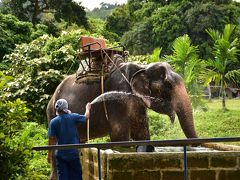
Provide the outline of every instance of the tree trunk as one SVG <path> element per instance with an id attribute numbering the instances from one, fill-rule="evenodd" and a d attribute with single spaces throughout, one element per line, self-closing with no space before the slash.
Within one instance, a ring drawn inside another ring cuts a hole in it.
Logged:
<path id="1" fill-rule="evenodd" d="M 211 90 L 211 86 L 209 85 L 207 86 L 208 92 L 208 97 L 209 95 L 208 100 L 211 101 L 212 100 L 211 95 L 212 97 Z"/>
<path id="2" fill-rule="evenodd" d="M 225 79 L 224 80 L 224 76 L 222 73 L 221 78 L 221 85 L 222 99 L 222 109 L 225 110 L 226 110 L 225 96 L 225 87 L 224 83 Z"/>

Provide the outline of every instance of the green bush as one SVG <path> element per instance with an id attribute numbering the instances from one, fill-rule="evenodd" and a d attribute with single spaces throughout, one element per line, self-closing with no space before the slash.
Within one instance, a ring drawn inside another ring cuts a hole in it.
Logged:
<path id="1" fill-rule="evenodd" d="M 2 95 L 0 103 L 0 169 L 1 179 L 46 179 L 49 174 L 50 170 L 49 166 L 46 160 L 46 152 L 34 152 L 30 149 L 34 146 L 43 145 L 47 145 L 47 140 L 46 136 L 47 132 L 46 128 L 40 126 L 36 123 L 26 122 L 29 120 L 29 116 L 30 109 L 26 108 L 26 103 L 18 99 L 12 101 L 8 101 L 6 96 L 3 91 L 2 91 L 7 82 L 13 78 L 6 76 L 0 71 L 0 91 Z"/>
<path id="2" fill-rule="evenodd" d="M 4 15 L 0 13 L 0 62 L 4 55 L 9 53 L 12 52 L 16 45 L 17 44 L 26 43 L 31 41 L 31 34 L 33 30 L 32 28 L 32 24 L 31 23 L 19 21 L 15 16 L 11 15 Z"/>
<path id="3" fill-rule="evenodd" d="M 57 86 L 62 80 L 65 75 L 75 73 L 79 65 L 79 64 L 75 58 L 77 54 L 78 41 L 81 35 L 89 35 L 90 33 L 85 30 L 79 30 L 67 32 L 63 31 L 60 37 L 55 37 L 44 35 L 27 44 L 18 45 L 12 53 L 4 57 L 4 63 L 9 64 L 9 68 L 4 72 L 8 75 L 14 77 L 7 85 L 4 90 L 10 100 L 13 100 L 19 98 L 27 102 L 27 106 L 31 109 L 31 117 L 32 121 L 43 123 L 47 123 L 45 110 L 50 97 L 54 92 Z"/>
<path id="4" fill-rule="evenodd" d="M 24 174 L 28 165 L 29 160 L 27 159 L 31 158 L 31 153 L 29 148 L 30 146 L 29 142 L 25 139 L 21 137 L 20 131 L 24 129 L 22 123 L 27 120 L 27 114 L 29 111 L 24 102 L 23 103 L 20 99 L 16 99 L 18 100 L 12 102 L 10 101 L 2 100 L 0 103 L 0 159 L 0 163 L 1 179 L 8 179 L 15 178 Z"/>
<path id="5" fill-rule="evenodd" d="M 31 159 L 28 159 L 29 163 L 26 169 L 25 173 L 22 177 L 22 179 L 41 179 L 43 180 L 48 179 L 50 172 L 50 166 L 47 161 L 47 151 L 31 151 L 32 154 Z M 30 143 L 31 147 L 36 146 L 42 146 L 47 145 L 47 137 L 46 139 L 47 133 L 47 129 L 41 125 L 36 124 L 38 123 L 32 122 L 25 122 L 24 124 L 23 122 L 24 129 L 22 130 L 20 139 L 24 139 Z"/>

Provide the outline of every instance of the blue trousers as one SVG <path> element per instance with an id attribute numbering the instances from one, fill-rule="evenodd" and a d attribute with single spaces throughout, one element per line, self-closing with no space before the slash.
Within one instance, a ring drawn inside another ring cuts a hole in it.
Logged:
<path id="1" fill-rule="evenodd" d="M 58 179 L 61 180 L 82 180 L 82 170 L 79 157 L 72 160 L 67 160 L 63 159 L 60 157 L 56 157 L 57 163 L 57 169 Z"/>

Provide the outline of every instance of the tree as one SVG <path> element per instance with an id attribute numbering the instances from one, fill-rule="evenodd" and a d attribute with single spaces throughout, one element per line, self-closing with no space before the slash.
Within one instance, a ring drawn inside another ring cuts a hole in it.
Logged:
<path id="1" fill-rule="evenodd" d="M 6 12 L 8 10 L 7 14 L 8 13 L 12 14 L 16 16 L 21 20 L 24 21 L 31 21 L 33 25 L 36 25 L 37 21 L 38 23 L 39 16 L 44 10 L 49 9 L 48 3 L 47 0 L 3 0 L 3 6 L 5 9 Z"/>
<path id="2" fill-rule="evenodd" d="M 34 39 L 42 35 L 47 32 L 46 31 L 47 27 L 43 25 L 38 25 L 37 24 L 35 28 L 33 28 L 31 23 L 27 22 L 19 21 L 15 16 L 11 15 L 10 14 L 6 15 L 0 13 L 0 64 L 2 61 L 2 59 L 4 55 L 12 52 L 18 43 L 19 44 L 24 43 L 28 43 Z"/>
<path id="3" fill-rule="evenodd" d="M 87 16 L 97 19 L 99 19 L 106 20 L 108 15 L 111 15 L 109 14 L 113 11 L 112 10 L 119 6 L 118 4 L 111 4 L 102 2 L 101 4 L 100 2 L 101 7 L 99 8 L 95 8 L 91 11 L 87 11 Z"/>
<path id="4" fill-rule="evenodd" d="M 128 9 L 128 13 L 130 17 L 131 23 L 128 30 L 126 30 L 131 32 L 135 30 L 137 25 L 143 24 L 149 21 L 148 23 L 151 23 L 152 28 L 148 31 L 153 37 L 149 39 L 154 39 L 154 45 L 153 49 L 158 47 L 162 47 L 162 54 L 170 54 L 173 42 L 176 38 L 185 34 L 188 34 L 191 39 L 193 44 L 198 45 L 199 51 L 200 51 L 199 56 L 203 59 L 208 59 L 211 55 L 210 39 L 205 30 L 207 28 L 212 28 L 218 30 L 223 29 L 225 24 L 239 24 L 240 7 L 240 3 L 235 2 L 230 0 L 217 0 L 211 1 L 203 0 L 199 1 L 183 0 L 167 0 L 169 1 L 161 0 L 162 1 L 152 0 L 147 1 L 141 0 L 129 0 L 127 5 Z M 151 53 L 152 49 L 148 49 L 150 51 L 145 53 Z M 113 22 L 112 26 L 116 25 Z M 131 51 L 138 51 L 135 49 Z M 111 31 L 111 28 L 108 29 Z"/>
<path id="5" fill-rule="evenodd" d="M 47 179 L 50 172 L 50 168 L 45 158 L 46 156 L 46 152 L 34 152 L 31 150 L 33 146 L 40 145 L 46 145 L 46 135 L 47 131 L 45 127 L 41 126 L 36 123 L 31 122 L 27 122 L 30 118 L 28 117 L 30 110 L 26 106 L 26 102 L 21 101 L 19 98 L 9 102 L 9 98 L 4 94 L 4 89 L 7 83 L 13 79 L 13 77 L 7 76 L 2 72 L 0 70 L 0 94 L 1 96 L 0 107 L 0 169 L 1 179 Z"/>
<path id="6" fill-rule="evenodd" d="M 15 47 L 15 44 L 30 42 L 30 37 L 32 29 L 31 30 L 32 26 L 31 23 L 27 23 L 19 21 L 17 18 L 12 15 L 6 15 L 0 14 L 0 62 L 1 62 L 4 55 L 8 53 L 12 52 Z"/>
<path id="7" fill-rule="evenodd" d="M 147 20 L 146 21 L 136 24 L 132 30 L 127 32 L 123 35 L 121 39 L 121 43 L 129 50 L 130 54 L 137 55 L 141 55 L 146 54 L 153 51 L 153 50 L 155 46 L 155 41 L 153 37 L 152 26 L 151 22 Z"/>
<path id="8" fill-rule="evenodd" d="M 170 54 L 173 41 L 178 37 L 188 33 L 184 23 L 183 22 L 184 12 L 192 6 L 192 3 L 188 2 L 178 2 L 180 3 L 175 3 L 168 5 L 166 5 L 156 10 L 155 11 L 151 17 L 152 22 L 153 26 L 154 38 L 158 47 L 162 47 L 162 50 L 163 54 Z"/>
<path id="9" fill-rule="evenodd" d="M 111 15 L 107 17 L 106 24 L 106 30 L 112 32 L 116 33 L 117 35 L 122 36 L 126 31 L 130 30 L 131 22 L 130 16 L 129 15 L 128 10 L 126 5 L 121 5 L 114 10 Z"/>
<path id="10" fill-rule="evenodd" d="M 83 6 L 81 6 L 81 3 L 78 3 L 72 0 L 48 0 L 49 2 L 49 7 L 55 11 L 54 14 L 57 21 L 59 21 L 62 19 L 68 22 L 69 24 L 74 23 L 75 23 L 80 26 L 88 27 L 86 15 L 86 13 Z"/>
<path id="11" fill-rule="evenodd" d="M 3 0 L 2 4 L 2 8 L 5 13 L 9 13 L 14 15 L 18 17 L 20 20 L 25 21 L 30 21 L 35 26 L 40 20 L 42 16 L 42 14 L 46 12 L 46 11 L 50 11 L 54 13 L 56 19 L 59 21 L 62 19 L 70 23 L 75 23 L 79 25 L 87 26 L 87 22 L 86 13 L 83 6 L 82 7 L 80 3 L 75 2 L 71 0 Z"/>
<path id="12" fill-rule="evenodd" d="M 192 41 L 193 44 L 197 44 L 199 45 L 200 55 L 201 58 L 208 59 L 211 55 L 211 47 L 208 45 L 211 44 L 211 40 L 205 30 L 206 29 L 210 28 L 218 30 L 222 30 L 226 24 L 230 23 L 231 24 L 238 24 L 238 18 L 240 14 L 240 6 L 238 5 L 234 5 L 233 3 L 229 2 L 225 4 L 216 1 L 214 2 L 207 1 L 205 2 L 197 2 L 193 4 L 193 6 L 188 9 L 187 10 L 184 14 L 182 21 L 184 22 L 185 29 L 187 29 L 187 33 L 190 37 Z"/>
<path id="13" fill-rule="evenodd" d="M 213 54 L 213 58 L 212 59 L 208 61 L 209 71 L 209 77 L 207 83 L 210 83 L 210 81 L 214 81 L 217 84 L 221 86 L 222 106 L 223 110 L 226 110 L 225 95 L 225 90 L 230 80 L 231 81 L 236 81 L 237 77 L 239 81 L 240 75 L 240 69 L 230 70 L 229 67 L 231 64 L 237 61 L 237 56 L 239 52 L 239 49 L 237 49 L 238 41 L 239 43 L 238 38 L 233 38 L 233 34 L 236 27 L 236 25 L 226 24 L 228 25 L 225 25 L 223 33 L 220 33 L 219 31 L 212 29 L 211 28 L 206 30 L 206 31 L 212 39 L 214 42 L 212 54 Z"/>
<path id="14" fill-rule="evenodd" d="M 203 84 L 203 80 L 205 69 L 205 63 L 198 57 L 199 50 L 197 46 L 191 45 L 191 41 L 188 35 L 183 35 L 183 36 L 176 38 L 176 39 L 173 43 L 172 48 L 173 54 L 165 57 L 165 60 L 169 62 L 173 67 L 175 71 L 181 75 L 184 80 L 187 90 L 190 96 L 193 107 L 201 107 L 201 109 L 204 105 L 202 101 L 201 101 L 203 89 L 200 84 Z"/>
<path id="15" fill-rule="evenodd" d="M 19 99 L 17 99 L 14 101 L 8 101 L 2 90 L 6 84 L 11 78 L 10 76 L 6 76 L 3 72 L 0 71 L 0 90 L 1 94 L 0 109 L 0 163 L 0 173 L 2 179 L 12 179 L 16 178 L 21 174 L 25 173 L 29 161 L 26 159 L 31 157 L 31 153 L 28 142 L 24 141 L 21 139 L 16 139 L 16 136 L 19 136 L 19 131 L 23 130 L 22 122 L 27 120 L 27 115 L 30 110 L 26 108 L 26 104 Z"/>

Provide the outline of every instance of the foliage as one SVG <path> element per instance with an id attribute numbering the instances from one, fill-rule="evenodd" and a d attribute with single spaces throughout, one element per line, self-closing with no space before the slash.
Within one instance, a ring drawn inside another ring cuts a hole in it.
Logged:
<path id="1" fill-rule="evenodd" d="M 115 26 L 121 23 L 116 16 L 114 23 L 107 23 L 107 30 L 116 33 L 121 36 L 122 33 L 123 35 L 120 41 L 135 55 L 144 54 L 149 54 L 156 48 L 161 47 L 163 56 L 171 53 L 172 44 L 176 38 L 185 34 L 188 34 L 191 39 L 193 44 L 198 44 L 199 51 L 199 56 L 204 59 L 211 57 L 211 46 L 210 48 L 211 41 L 205 30 L 207 28 L 213 28 L 220 31 L 226 23 L 239 24 L 240 4 L 232 1 L 199 1 L 183 0 L 179 1 L 175 0 L 167 1 L 143 1 L 129 0 L 126 6 L 127 8 L 125 11 L 121 11 L 114 9 L 112 14 L 118 13 L 118 17 L 124 16 L 129 18 L 128 23 L 120 34 L 118 31 L 122 28 Z M 138 45 L 134 44 L 135 41 L 139 42 Z"/>
<path id="2" fill-rule="evenodd" d="M 29 145 L 28 140 L 21 138 L 19 131 L 23 129 L 22 122 L 27 121 L 27 115 L 30 110 L 26 106 L 24 102 L 18 99 L 12 102 L 5 99 L 7 98 L 3 96 L 0 102 L 0 159 L 0 173 L 2 179 L 10 179 L 19 176 L 27 170 L 25 168 L 28 164 L 28 160 L 31 156 L 30 149 L 28 149 Z M 10 78 L 6 76 L 0 71 L 0 91 Z"/>
<path id="3" fill-rule="evenodd" d="M 62 19 L 69 23 L 69 24 L 74 23 L 78 24 L 77 25 L 86 27 L 88 26 L 87 22 L 86 13 L 83 6 L 80 5 L 82 4 L 71 0 L 48 0 L 49 6 L 50 8 L 55 10 L 54 15 L 57 21 L 60 22 L 61 20 Z"/>
<path id="4" fill-rule="evenodd" d="M 71 0 L 3 0 L 2 5 L 1 12 L 12 14 L 16 16 L 21 20 L 24 21 L 28 21 L 32 22 L 33 26 L 40 22 L 41 18 L 42 18 L 42 14 L 49 10 L 54 13 L 54 15 L 57 21 L 60 21 L 62 18 L 70 24 L 73 23 L 87 27 L 87 22 L 86 13 L 83 6 L 81 6 L 81 4 Z"/>
<path id="5" fill-rule="evenodd" d="M 192 8 L 191 8 L 186 12 L 183 20 L 186 24 L 186 27 L 188 31 L 188 33 L 194 45 L 195 44 L 199 44 L 200 54 L 200 56 L 206 59 L 210 57 L 211 55 L 211 49 L 209 45 L 210 43 L 211 45 L 211 40 L 205 31 L 206 28 L 212 28 L 218 30 L 222 30 L 227 23 L 238 24 L 238 20 L 240 13 L 240 7 L 238 2 L 238 4 L 234 4 L 230 2 L 226 2 L 226 4 L 219 3 L 215 2 L 199 2 L 194 4 Z"/>
<path id="6" fill-rule="evenodd" d="M 103 34 L 105 30 L 105 22 L 103 20 L 99 19 L 97 19 L 89 17 L 88 20 L 89 28 L 88 28 L 90 32 L 98 33 L 99 34 Z"/>
<path id="7" fill-rule="evenodd" d="M 18 17 L 20 20 L 25 21 L 31 21 L 34 25 L 38 22 L 39 18 L 39 15 L 46 9 L 48 9 L 47 1 L 43 0 L 37 1 L 39 0 L 3 0 L 3 7 L 7 12 L 4 13 L 12 14 Z"/>
<path id="8" fill-rule="evenodd" d="M 154 49 L 154 50 L 152 54 L 148 60 L 146 61 L 149 63 L 155 62 L 159 62 L 160 61 L 160 57 L 162 49 L 163 48 L 158 48 Z"/>
<path id="9" fill-rule="evenodd" d="M 209 77 L 207 83 L 210 83 L 210 81 L 214 81 L 216 84 L 221 86 L 222 93 L 222 108 L 226 110 L 225 99 L 225 90 L 229 81 L 233 81 L 238 83 L 240 78 L 240 70 L 232 70 L 228 68 L 229 65 L 237 61 L 237 54 L 239 53 L 239 49 L 237 49 L 238 42 L 238 38 L 232 38 L 234 30 L 236 26 L 235 25 L 227 24 L 224 29 L 223 34 L 218 31 L 211 29 L 206 30 L 207 32 L 211 37 L 214 42 L 213 51 L 213 55 L 214 57 L 210 60 L 208 61 L 209 71 Z"/>
<path id="10" fill-rule="evenodd" d="M 64 30 L 65 26 L 63 27 L 62 28 L 62 23 L 65 21 L 57 22 L 56 20 L 53 13 L 49 12 L 48 13 L 44 13 L 41 18 L 40 23 L 45 25 L 46 27 L 47 25 L 47 29 L 46 33 L 50 35 L 52 35 L 56 37 L 59 37 L 61 35 L 61 31 Z M 36 26 L 38 26 L 37 24 Z"/>
<path id="11" fill-rule="evenodd" d="M 143 3 L 139 1 L 137 2 L 129 1 L 128 7 L 131 18 L 135 22 L 141 22 L 151 17 L 153 12 L 158 8 L 161 7 L 158 3 L 151 2 Z"/>
<path id="12" fill-rule="evenodd" d="M 141 55 L 146 54 L 153 51 L 153 50 L 155 46 L 155 39 L 153 38 L 153 34 L 150 30 L 152 29 L 152 25 L 148 20 L 144 22 L 139 23 L 141 24 L 136 24 L 134 28 L 130 31 L 127 32 L 123 35 L 121 39 L 121 43 L 129 50 L 130 54 L 137 55 Z"/>
<path id="13" fill-rule="evenodd" d="M 118 6 L 107 18 L 106 23 L 106 30 L 112 32 L 116 33 L 118 36 L 122 36 L 124 32 L 128 31 L 130 27 L 131 23 L 131 20 L 128 12 L 127 7 L 126 5 L 120 5 L 122 6 Z"/>
<path id="14" fill-rule="evenodd" d="M 41 145 L 46 145 L 47 141 L 46 137 L 47 131 L 44 127 L 40 126 L 36 123 L 32 123 L 26 122 L 29 118 L 29 114 L 30 110 L 26 107 L 26 103 L 18 99 L 12 101 L 8 101 L 6 96 L 2 95 L 0 105 L 0 169 L 1 179 L 47 179 L 50 171 L 49 165 L 47 164 L 46 157 L 46 152 L 34 152 L 30 149 L 34 146 Z M 2 91 L 8 82 L 11 81 L 12 77 L 4 75 L 0 70 L 0 90 L 1 94 L 4 94 L 4 91 Z"/>
<path id="15" fill-rule="evenodd" d="M 50 167 L 46 159 L 47 155 L 47 151 L 37 151 L 39 152 L 32 151 L 32 156 L 30 160 L 28 160 L 29 162 L 28 166 L 24 175 L 22 175 L 22 179 L 40 179 L 44 180 L 49 178 L 50 171 Z M 20 139 L 24 139 L 30 143 L 31 147 L 36 146 L 44 146 L 47 144 L 47 140 L 48 141 L 46 137 L 47 133 L 47 129 L 44 127 L 33 122 L 27 122 L 23 123 L 24 128 L 21 132 L 21 136 Z"/>
<path id="16" fill-rule="evenodd" d="M 16 44 L 26 43 L 31 41 L 32 40 L 31 37 L 32 31 L 33 31 L 31 23 L 24 22 L 20 21 L 15 17 L 12 15 L 6 15 L 0 14 L 0 62 L 1 62 L 4 55 L 8 53 L 12 52 L 15 47 Z"/>
<path id="17" fill-rule="evenodd" d="M 74 72 L 74 68 L 76 70 L 78 64 L 75 60 L 78 38 L 81 33 L 80 31 L 69 33 L 64 33 L 58 38 L 56 38 L 45 35 L 33 41 L 29 44 L 18 45 L 12 54 L 6 55 L 4 61 L 11 64 L 10 68 L 6 72 L 7 74 L 12 76 L 15 78 L 10 82 L 8 83 L 6 88 L 4 89 L 8 97 L 13 100 L 19 97 L 25 101 L 27 101 L 27 105 L 32 111 L 31 116 L 32 114 L 33 121 L 43 122 L 47 122 L 44 117 L 45 113 L 45 109 L 48 101 L 50 97 L 53 93 L 56 87 L 62 79 L 64 74 L 70 73 Z"/>
<path id="18" fill-rule="evenodd" d="M 116 4 L 111 4 L 102 2 L 102 3 L 99 4 L 101 5 L 100 8 L 95 8 L 91 11 L 87 10 L 86 14 L 90 17 L 96 19 L 106 20 L 108 15 L 110 15 L 110 14 L 114 8 L 118 7 L 118 4 L 114 3 Z"/>
<path id="19" fill-rule="evenodd" d="M 204 107 L 204 105 L 201 100 L 202 97 L 203 87 L 200 85 L 203 84 L 203 79 L 205 76 L 205 65 L 204 61 L 199 58 L 198 55 L 199 51 L 197 46 L 195 46 L 191 45 L 191 41 L 188 35 L 184 35 L 184 36 L 179 37 L 174 41 L 172 51 L 173 49 L 173 54 L 165 57 L 165 60 L 169 61 L 175 71 L 181 75 L 185 83 L 188 93 L 190 96 L 192 104 L 194 108 L 200 107 Z"/>
<path id="20" fill-rule="evenodd" d="M 129 62 L 133 62 L 141 64 L 147 64 L 148 60 L 149 62 L 150 56 L 151 55 L 136 55 L 134 56 L 129 56 L 128 59 Z"/>
<path id="21" fill-rule="evenodd" d="M 42 24 L 37 24 L 34 28 L 34 30 L 32 32 L 31 37 L 30 35 L 31 40 L 37 39 L 39 37 L 45 34 L 46 34 L 47 30 L 48 32 L 48 27 L 46 25 Z"/>
<path id="22" fill-rule="evenodd" d="M 153 25 L 154 39 L 156 39 L 156 45 L 162 47 L 163 54 L 169 54 L 172 46 L 173 41 L 178 37 L 188 33 L 186 28 L 183 22 L 182 21 L 183 16 L 184 18 L 184 13 L 187 9 L 191 7 L 192 3 L 188 2 L 182 2 L 180 1 L 179 3 L 175 3 L 161 7 L 154 11 L 153 15 L 151 17 Z"/>
<path id="23" fill-rule="evenodd" d="M 129 62 L 134 62 L 140 64 L 148 64 L 154 62 L 159 62 L 160 60 L 161 48 L 158 48 L 154 49 L 154 50 L 151 55 L 141 55 L 129 56 L 128 59 Z"/>

